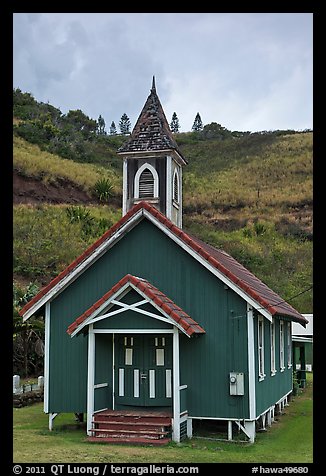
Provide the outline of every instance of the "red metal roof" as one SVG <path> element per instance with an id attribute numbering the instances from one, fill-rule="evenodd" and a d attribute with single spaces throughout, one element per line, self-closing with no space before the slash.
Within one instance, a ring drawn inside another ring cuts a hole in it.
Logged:
<path id="1" fill-rule="evenodd" d="M 202 328 L 185 312 L 163 293 L 145 279 L 137 277 L 127 274 L 102 297 L 73 322 L 67 329 L 68 334 L 72 334 L 79 326 L 101 306 L 106 302 L 123 287 L 128 283 L 132 284 L 137 288 L 148 298 L 150 303 L 154 303 L 166 313 L 170 318 L 181 326 L 189 337 L 194 334 L 200 334 L 205 333 L 204 329 Z"/>
<path id="2" fill-rule="evenodd" d="M 167 217 L 146 202 L 142 201 L 136 205 L 101 237 L 37 294 L 32 300 L 28 302 L 20 312 L 21 317 L 47 293 L 86 259 L 103 243 L 125 224 L 141 209 L 147 211 L 194 251 L 235 284 L 260 305 L 262 309 L 266 309 L 272 315 L 279 314 L 290 318 L 305 325 L 307 321 L 303 316 L 260 280 L 252 273 L 228 254 L 207 244 L 201 240 L 185 232 L 172 223 Z"/>

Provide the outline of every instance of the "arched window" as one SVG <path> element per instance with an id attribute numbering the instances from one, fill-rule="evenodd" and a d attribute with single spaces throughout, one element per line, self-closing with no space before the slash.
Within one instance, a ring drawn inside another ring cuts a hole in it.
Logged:
<path id="1" fill-rule="evenodd" d="M 139 198 L 153 198 L 154 196 L 154 178 L 152 173 L 149 169 L 145 169 L 141 174 L 139 178 Z"/>
<path id="2" fill-rule="evenodd" d="M 135 176 L 135 198 L 154 198 L 158 197 L 158 175 L 154 167 L 147 163 L 145 163 L 137 172 Z"/>
<path id="3" fill-rule="evenodd" d="M 180 197 L 179 196 L 179 175 L 177 169 L 175 169 L 173 177 L 173 199 L 178 205 Z"/>

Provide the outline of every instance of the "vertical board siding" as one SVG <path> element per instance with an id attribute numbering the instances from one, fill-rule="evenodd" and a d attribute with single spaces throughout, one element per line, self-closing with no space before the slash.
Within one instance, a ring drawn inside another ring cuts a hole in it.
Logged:
<path id="1" fill-rule="evenodd" d="M 286 344 L 287 340 L 287 326 L 284 324 L 284 355 L 285 367 L 282 372 L 280 368 L 280 319 L 275 317 L 275 363 L 276 371 L 275 375 L 271 375 L 270 330 L 269 320 L 264 319 L 264 358 L 265 376 L 263 380 L 259 381 L 258 372 L 258 366 L 257 333 L 258 329 L 257 320 L 257 314 L 255 311 L 254 316 L 254 328 L 256 359 L 255 358 L 256 372 L 256 416 L 258 416 L 271 406 L 275 404 L 278 400 L 292 390 L 292 375 L 293 367 L 288 368 L 287 361 L 287 348 Z M 285 323 L 289 321 L 284 319 Z"/>
<path id="2" fill-rule="evenodd" d="M 100 258 L 51 303 L 51 339 L 50 388 L 51 392 L 49 412 L 86 411 L 87 359 L 87 338 L 82 335 L 72 338 L 66 334 L 67 327 L 80 315 L 124 276 L 129 273 L 147 279 L 161 290 L 205 329 L 206 334 L 190 339 L 184 335 L 180 335 L 180 361 L 181 385 L 188 384 L 187 394 L 189 415 L 195 416 L 248 418 L 248 379 L 247 346 L 246 303 L 231 290 L 226 288 L 219 280 L 147 220 L 143 220 L 104 255 Z M 229 375 L 230 371 L 245 372 L 245 396 L 229 396 Z"/>

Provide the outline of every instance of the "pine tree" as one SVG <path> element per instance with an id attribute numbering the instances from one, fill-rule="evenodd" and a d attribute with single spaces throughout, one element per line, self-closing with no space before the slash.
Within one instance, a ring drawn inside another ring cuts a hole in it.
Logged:
<path id="1" fill-rule="evenodd" d="M 119 126 L 121 134 L 129 134 L 131 125 L 129 117 L 124 113 L 121 118 L 119 122 Z"/>
<path id="2" fill-rule="evenodd" d="M 105 128 L 105 123 L 104 119 L 100 114 L 97 123 L 98 123 L 97 128 L 97 134 L 100 135 L 106 135 Z"/>
<path id="3" fill-rule="evenodd" d="M 199 112 L 197 112 L 192 128 L 192 131 L 199 131 L 203 130 L 203 124 Z"/>
<path id="4" fill-rule="evenodd" d="M 175 111 L 172 116 L 172 119 L 170 125 L 171 131 L 174 133 L 178 133 L 179 131 L 180 126 L 179 124 L 179 120 Z"/>
<path id="5" fill-rule="evenodd" d="M 116 135 L 117 133 L 117 131 L 116 126 L 114 121 L 113 120 L 110 126 L 110 135 Z"/>

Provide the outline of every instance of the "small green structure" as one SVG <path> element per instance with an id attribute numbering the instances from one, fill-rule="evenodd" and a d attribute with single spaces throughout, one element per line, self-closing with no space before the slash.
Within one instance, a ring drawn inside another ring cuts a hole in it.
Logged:
<path id="1" fill-rule="evenodd" d="M 306 383 L 306 372 L 313 372 L 313 314 L 302 314 L 308 321 L 305 328 L 295 322 L 292 323 L 293 363 L 296 374 L 296 378 L 300 387 L 304 387 Z"/>
<path id="2" fill-rule="evenodd" d="M 291 323 L 296 322 L 304 327 L 307 321 L 303 316 L 232 257 L 182 230 L 182 167 L 187 164 L 172 135 L 158 97 L 153 79 L 152 89 L 130 137 L 118 152 L 123 160 L 123 217 L 110 229 L 33 298 L 20 312 L 25 321 L 36 313 L 45 315 L 45 387 L 44 410 L 48 415 L 51 430 L 54 418 L 60 411 L 87 415 L 87 434 L 91 437 L 110 434 L 123 441 L 105 422 L 99 428 L 99 421 L 120 412 L 115 424 L 117 429 L 124 415 L 134 418 L 137 411 L 148 419 L 156 412 L 162 418 L 171 415 L 172 439 L 177 442 L 185 436 L 192 437 L 192 421 L 205 419 L 224 422 L 229 440 L 233 439 L 234 429 L 240 429 L 252 443 L 257 430 L 272 424 L 276 412 L 282 410 L 292 390 L 292 375 L 293 371 Z M 146 433 L 134 419 L 128 422 L 130 435 Z M 120 436 L 128 431 L 120 429 Z"/>

